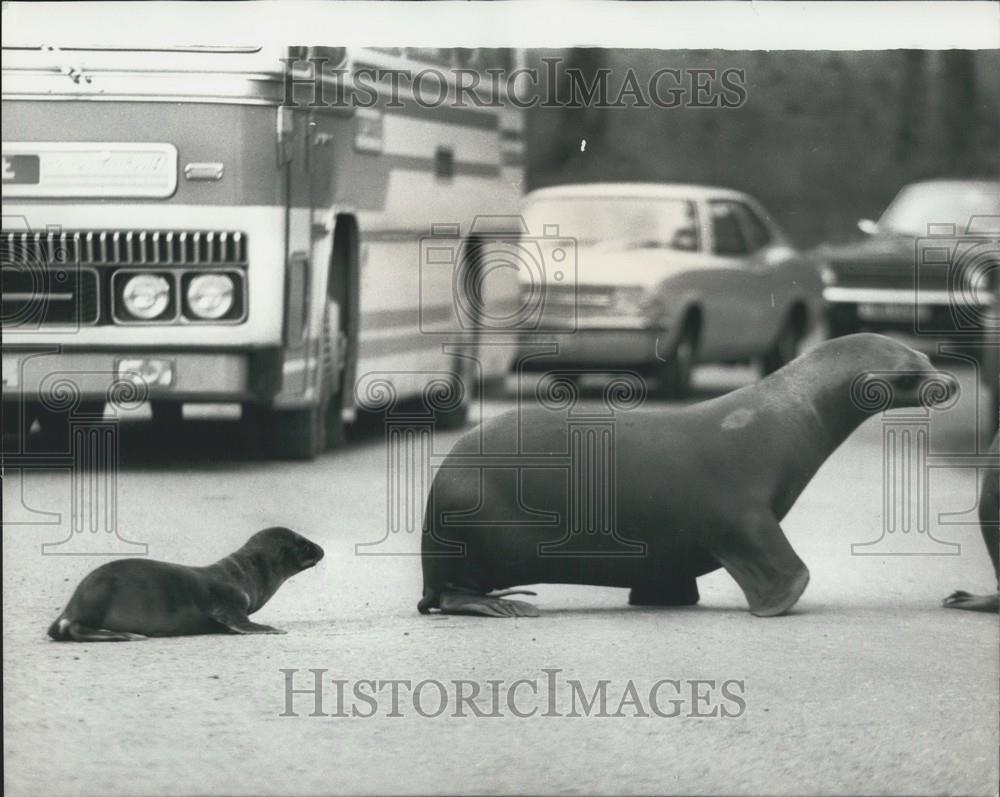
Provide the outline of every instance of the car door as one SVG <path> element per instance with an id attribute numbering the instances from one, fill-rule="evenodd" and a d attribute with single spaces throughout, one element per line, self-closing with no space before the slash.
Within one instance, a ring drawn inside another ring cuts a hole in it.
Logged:
<path id="1" fill-rule="evenodd" d="M 753 314 L 747 303 L 748 294 L 757 289 L 753 272 L 745 264 L 750 253 L 745 231 L 734 203 L 727 199 L 709 199 L 706 203 L 709 237 L 706 265 L 699 273 L 703 320 L 698 356 L 706 360 L 738 359 L 748 355 L 753 348 L 747 338 L 751 333 Z"/>
<path id="2" fill-rule="evenodd" d="M 762 352 L 773 344 L 788 316 L 790 306 L 796 291 L 794 262 L 797 254 L 783 239 L 779 232 L 764 220 L 765 213 L 758 207 L 748 202 L 734 201 L 733 205 L 737 212 L 745 233 L 749 252 L 744 264 L 748 275 L 747 311 L 749 315 L 748 340 L 756 352 Z"/>

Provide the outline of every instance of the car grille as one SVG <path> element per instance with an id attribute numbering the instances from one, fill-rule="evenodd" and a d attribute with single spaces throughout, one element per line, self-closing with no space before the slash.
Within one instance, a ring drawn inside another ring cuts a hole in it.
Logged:
<path id="1" fill-rule="evenodd" d="M 50 230 L 43 232 L 27 232 L 8 230 L 0 231 L 0 266 L 2 270 L 2 323 L 5 328 L 20 329 L 48 325 L 91 325 L 112 323 L 110 293 L 112 275 L 119 268 L 173 268 L 182 269 L 245 268 L 247 264 L 247 235 L 237 231 L 93 230 L 68 231 Z"/>
<path id="2" fill-rule="evenodd" d="M 607 311 L 613 306 L 615 288 L 611 286 L 589 285 L 566 285 L 548 284 L 539 288 L 542 295 L 546 308 L 576 309 L 578 311 Z M 522 298 L 526 299 L 533 286 L 522 286 Z"/>
<path id="3" fill-rule="evenodd" d="M 912 262 L 898 263 L 888 263 L 884 262 L 870 263 L 832 263 L 831 267 L 837 278 L 836 284 L 841 287 L 898 290 L 902 289 L 915 290 L 919 279 L 919 287 L 923 290 L 933 289 L 948 290 L 951 275 L 947 267 L 920 266 L 919 273 Z"/>

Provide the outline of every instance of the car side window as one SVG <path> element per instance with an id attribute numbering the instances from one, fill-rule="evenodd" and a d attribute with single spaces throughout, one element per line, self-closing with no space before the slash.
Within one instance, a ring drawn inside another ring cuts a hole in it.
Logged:
<path id="1" fill-rule="evenodd" d="M 750 252 L 755 252 L 771 243 L 772 235 L 769 228 L 753 209 L 742 203 L 736 203 L 742 213 L 747 241 Z"/>
<path id="2" fill-rule="evenodd" d="M 710 213 L 714 245 L 713 250 L 715 254 L 730 256 L 738 256 L 747 254 L 749 250 L 739 220 L 735 203 L 723 200 L 709 201 Z"/>

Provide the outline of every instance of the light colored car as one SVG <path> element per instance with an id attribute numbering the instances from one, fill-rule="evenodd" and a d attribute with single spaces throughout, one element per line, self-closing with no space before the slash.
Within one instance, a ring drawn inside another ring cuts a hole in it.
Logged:
<path id="1" fill-rule="evenodd" d="M 656 379 L 655 393 L 675 397 L 685 394 L 694 362 L 746 362 L 760 357 L 765 372 L 776 370 L 795 356 L 800 342 L 820 316 L 822 284 L 816 267 L 797 251 L 759 203 L 741 192 L 697 185 L 604 183 L 559 186 L 535 191 L 526 197 L 524 219 L 531 232 L 544 231 L 545 240 L 575 241 L 575 273 L 565 267 L 545 284 L 545 311 L 536 333 L 526 338 L 525 347 L 547 341 L 558 346 L 558 353 L 524 360 L 529 369 L 574 368 L 597 370 L 631 369 Z"/>

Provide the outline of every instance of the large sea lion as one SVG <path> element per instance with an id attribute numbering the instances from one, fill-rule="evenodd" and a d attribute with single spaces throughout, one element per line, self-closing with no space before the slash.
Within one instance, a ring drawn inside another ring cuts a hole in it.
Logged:
<path id="1" fill-rule="evenodd" d="M 288 578 L 314 565 L 324 557 L 322 548 L 288 528 L 272 527 L 255 533 L 239 550 L 209 566 L 197 567 L 137 558 L 112 561 L 93 570 L 79 584 L 66 607 L 47 631 L 53 640 L 85 642 L 120 641 L 157 637 L 230 632 L 240 634 L 285 633 L 277 629 L 250 621 L 248 616 L 259 610 Z"/>
<path id="2" fill-rule="evenodd" d="M 796 603 L 808 583 L 809 571 L 791 547 L 779 524 L 820 466 L 865 418 L 887 408 L 943 404 L 959 389 L 955 378 L 936 369 L 927 357 L 888 337 L 861 333 L 823 342 L 760 382 L 711 400 L 679 408 L 637 409 L 615 417 L 609 481 L 578 486 L 589 500 L 604 488 L 614 500 L 590 501 L 598 515 L 613 504 L 614 534 L 569 535 L 568 480 L 567 467 L 545 467 L 546 460 L 562 463 L 570 451 L 567 413 L 542 406 L 516 410 L 489 420 L 459 439 L 436 475 L 426 507 L 422 545 L 424 588 L 418 611 L 499 616 L 536 616 L 535 606 L 488 593 L 523 584 L 570 583 L 631 588 L 630 603 L 641 605 L 691 605 L 699 600 L 695 578 L 723 566 L 742 588 L 753 615 L 781 615 Z M 593 440 L 574 455 L 593 459 Z M 476 465 L 491 457 L 495 465 Z"/>
<path id="3" fill-rule="evenodd" d="M 994 465 L 986 470 L 981 490 L 978 510 L 982 536 L 992 563 L 997 580 L 998 592 L 983 594 L 972 594 L 962 590 L 956 591 L 943 600 L 943 604 L 945 608 L 1000 613 L 1000 532 L 1000 454 L 1000 434 L 994 437 L 990 450 Z"/>

